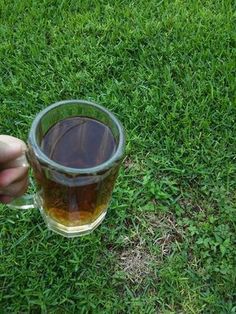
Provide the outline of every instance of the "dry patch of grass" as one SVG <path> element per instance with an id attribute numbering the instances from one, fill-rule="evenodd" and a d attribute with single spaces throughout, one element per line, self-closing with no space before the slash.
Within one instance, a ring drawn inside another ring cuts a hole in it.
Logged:
<path id="1" fill-rule="evenodd" d="M 126 246 L 119 255 L 118 260 L 118 270 L 124 272 L 133 283 L 140 283 L 145 278 L 153 275 L 154 271 L 153 267 L 157 267 L 163 262 L 165 258 L 171 254 L 173 243 L 182 241 L 183 233 L 178 227 L 174 216 L 170 213 L 161 215 L 152 213 L 146 213 L 139 217 L 140 221 L 145 222 L 140 228 L 136 229 L 130 238 L 125 238 Z M 151 246 L 156 246 L 156 250 L 152 251 L 149 248 L 151 242 Z"/>
<path id="2" fill-rule="evenodd" d="M 149 229 L 150 233 L 154 236 L 154 244 L 159 246 L 160 248 L 160 257 L 163 261 L 163 258 L 171 254 L 172 250 L 172 244 L 176 242 L 181 242 L 183 237 L 183 232 L 178 226 L 174 215 L 170 213 L 166 214 L 162 215 L 164 216 L 154 214 L 150 214 L 146 215 L 146 218 L 149 224 Z"/>
<path id="3" fill-rule="evenodd" d="M 132 248 L 133 247 L 126 249 L 128 250 L 124 250 L 120 256 L 119 263 L 119 268 L 126 273 L 128 278 L 134 283 L 140 283 L 147 276 L 151 275 L 152 271 L 151 264 L 152 264 L 154 259 L 152 255 L 150 254 L 146 248 L 141 246 L 139 246 Z"/>

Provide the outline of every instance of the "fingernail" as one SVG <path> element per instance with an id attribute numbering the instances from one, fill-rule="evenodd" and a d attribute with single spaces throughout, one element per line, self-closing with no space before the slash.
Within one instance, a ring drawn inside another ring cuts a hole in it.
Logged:
<path id="1" fill-rule="evenodd" d="M 21 155 L 21 156 L 17 158 L 14 162 L 14 166 L 17 167 L 28 167 L 29 165 L 25 155 Z"/>
<path id="2" fill-rule="evenodd" d="M 23 148 L 21 144 L 22 143 L 14 143 L 14 145 L 10 143 L 11 144 L 9 144 L 5 142 L 0 141 L 0 149 L 4 149 L 11 152 L 23 152 Z"/>
<path id="3" fill-rule="evenodd" d="M 19 152 L 23 153 L 23 148 L 22 144 L 18 143 L 14 144 L 14 147 L 12 144 L 11 146 L 13 150 L 13 147 L 15 151 L 19 151 Z"/>

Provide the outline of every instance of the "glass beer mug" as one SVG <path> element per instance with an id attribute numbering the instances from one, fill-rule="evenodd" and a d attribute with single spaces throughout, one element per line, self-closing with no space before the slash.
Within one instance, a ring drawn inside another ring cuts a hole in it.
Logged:
<path id="1" fill-rule="evenodd" d="M 92 232 L 102 221 L 105 217 L 121 162 L 123 158 L 125 144 L 124 131 L 120 122 L 110 111 L 99 105 L 92 102 L 81 100 L 68 100 L 54 103 L 37 114 L 33 122 L 28 137 L 28 149 L 25 155 L 33 171 L 36 185 L 36 193 L 32 196 L 26 195 L 13 201 L 9 206 L 17 208 L 39 208 L 43 218 L 49 229 L 67 237 L 75 237 Z"/>

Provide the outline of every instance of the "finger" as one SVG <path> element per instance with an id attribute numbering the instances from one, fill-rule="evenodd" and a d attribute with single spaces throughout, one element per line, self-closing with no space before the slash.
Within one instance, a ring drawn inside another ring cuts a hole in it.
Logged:
<path id="1" fill-rule="evenodd" d="M 28 169 L 27 167 L 17 167 L 19 168 L 14 168 L 2 170 L 0 173 L 0 190 L 4 188 L 17 181 L 19 181 L 26 177 L 27 177 Z"/>
<path id="2" fill-rule="evenodd" d="M 13 198 L 13 197 L 6 195 L 0 195 L 0 203 L 7 204 L 12 202 Z"/>
<path id="3" fill-rule="evenodd" d="M 27 155 L 23 154 L 21 156 L 15 159 L 8 162 L 2 164 L 0 167 L 1 170 L 10 168 L 23 167 L 29 167 L 28 160 L 27 162 L 26 156 Z"/>
<path id="4" fill-rule="evenodd" d="M 26 150 L 26 146 L 24 142 L 21 140 L 17 138 L 10 136 L 4 135 L 0 135 L 0 163 L 4 163 L 14 159 L 22 155 L 23 151 L 25 151 Z"/>
<path id="5" fill-rule="evenodd" d="M 24 178 L 24 179 L 18 182 L 12 184 L 8 186 L 0 191 L 0 195 L 6 196 L 17 197 L 21 196 L 23 194 L 27 191 L 28 183 L 28 178 Z"/>

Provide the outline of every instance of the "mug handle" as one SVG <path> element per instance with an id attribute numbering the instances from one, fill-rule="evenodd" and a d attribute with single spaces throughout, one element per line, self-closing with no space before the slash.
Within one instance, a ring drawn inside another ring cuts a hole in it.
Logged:
<path id="1" fill-rule="evenodd" d="M 26 194 L 22 196 L 13 200 L 11 203 L 7 204 L 9 206 L 7 207 L 18 209 L 30 209 L 35 208 L 35 204 L 34 195 L 28 194 Z"/>
<path id="2" fill-rule="evenodd" d="M 16 198 L 11 202 L 8 204 L 7 205 L 8 207 L 18 209 L 31 209 L 36 207 L 35 196 L 34 194 L 25 194 L 20 197 Z M 23 154 L 23 155 L 14 160 L 14 167 L 24 167 L 29 168 L 29 164 L 28 162 L 25 154 Z M 31 186 L 34 186 L 33 182 L 30 177 L 29 181 L 29 185 Z"/>

